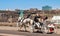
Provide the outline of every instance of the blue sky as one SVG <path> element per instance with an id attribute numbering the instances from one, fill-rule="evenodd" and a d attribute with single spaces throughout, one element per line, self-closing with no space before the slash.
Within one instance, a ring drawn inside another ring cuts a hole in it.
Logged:
<path id="1" fill-rule="evenodd" d="M 42 9 L 42 5 L 43 6 L 47 5 L 52 6 L 53 9 L 60 8 L 60 0 L 0 0 L 0 9 L 9 9 L 7 8 L 12 9 L 16 9 L 16 8 L 20 9 L 24 9 L 35 8 Z"/>

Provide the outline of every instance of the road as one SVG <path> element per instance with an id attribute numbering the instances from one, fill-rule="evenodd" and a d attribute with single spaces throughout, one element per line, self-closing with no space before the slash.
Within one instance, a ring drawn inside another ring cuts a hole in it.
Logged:
<path id="1" fill-rule="evenodd" d="M 60 36 L 60 35 L 56 34 L 44 34 L 36 32 L 36 33 L 24 32 L 17 31 L 18 28 L 16 27 L 12 27 L 0 26 L 0 36 L 4 36 L 2 35 L 6 36 L 8 35 L 9 36 L 10 35 L 11 36 L 15 35 L 13 36 Z M 5 34 L 6 34 L 7 35 L 5 35 Z"/>
<path id="2" fill-rule="evenodd" d="M 35 33 L 23 32 L 16 31 L 6 30 L 0 30 L 0 33 L 9 34 L 17 35 L 24 36 L 60 36 L 60 35 L 54 34 L 45 34 L 39 33 Z"/>

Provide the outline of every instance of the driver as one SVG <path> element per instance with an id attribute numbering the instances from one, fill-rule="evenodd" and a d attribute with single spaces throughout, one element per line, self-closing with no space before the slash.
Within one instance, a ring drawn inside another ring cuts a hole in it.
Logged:
<path id="1" fill-rule="evenodd" d="M 40 18 L 39 14 L 37 13 L 35 17 L 34 16 L 34 21 L 37 22 L 39 22 L 38 18 Z"/>
<path id="2" fill-rule="evenodd" d="M 39 15 L 38 12 L 34 18 L 34 20 L 35 26 L 39 27 L 40 23 L 39 24 L 39 19 L 37 19 L 41 17 Z"/>

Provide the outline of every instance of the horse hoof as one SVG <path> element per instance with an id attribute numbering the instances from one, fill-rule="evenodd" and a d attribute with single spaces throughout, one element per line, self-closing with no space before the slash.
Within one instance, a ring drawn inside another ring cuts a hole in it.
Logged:
<path id="1" fill-rule="evenodd" d="M 20 31 L 22 30 L 17 30 Z"/>
<path id="2" fill-rule="evenodd" d="M 18 29 L 19 32 L 22 32 L 24 30 L 20 30 Z"/>
<path id="3" fill-rule="evenodd" d="M 32 33 L 34 32 L 30 32 L 28 33 Z"/>
<path id="4" fill-rule="evenodd" d="M 35 31 L 30 31 L 28 32 L 33 33 Z"/>

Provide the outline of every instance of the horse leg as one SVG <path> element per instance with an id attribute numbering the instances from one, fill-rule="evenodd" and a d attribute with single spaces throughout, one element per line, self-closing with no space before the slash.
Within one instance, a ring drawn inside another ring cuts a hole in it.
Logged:
<path id="1" fill-rule="evenodd" d="M 20 26 L 20 30 L 21 30 L 23 26 L 23 22 L 22 24 L 21 22 L 19 28 Z"/>
<path id="2" fill-rule="evenodd" d="M 24 26 L 24 31 L 26 31 L 26 25 L 24 23 L 23 28 Z"/>
<path id="3" fill-rule="evenodd" d="M 43 23 L 40 22 L 40 30 L 42 33 L 44 28 L 43 27 Z"/>
<path id="4" fill-rule="evenodd" d="M 34 31 L 34 27 L 33 22 L 31 22 L 29 27 L 30 29 L 30 33 L 33 33 Z"/>
<path id="5" fill-rule="evenodd" d="M 44 33 L 47 33 L 47 27 L 44 27 Z"/>
<path id="6" fill-rule="evenodd" d="M 21 24 L 20 26 L 20 30 L 21 30 L 23 26 Z"/>

